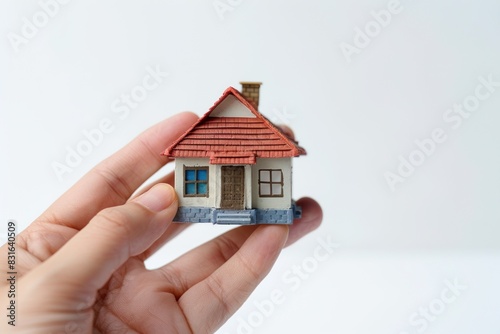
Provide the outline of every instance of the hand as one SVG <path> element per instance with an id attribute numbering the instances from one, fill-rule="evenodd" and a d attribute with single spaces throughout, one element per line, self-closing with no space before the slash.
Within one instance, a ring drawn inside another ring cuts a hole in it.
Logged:
<path id="1" fill-rule="evenodd" d="M 168 175 L 135 196 L 131 196 L 151 175 L 165 164 L 165 159 L 159 153 L 181 135 L 198 119 L 193 113 L 182 113 L 153 126 L 115 154 L 95 167 L 51 206 L 17 237 L 17 313 L 16 330 L 20 332 L 39 333 L 211 333 L 221 326 L 242 304 L 270 270 L 283 247 L 289 245 L 320 225 L 322 215 L 320 206 L 312 199 L 303 199 L 297 202 L 303 209 L 303 217 L 291 226 L 275 225 L 245 226 L 236 228 L 192 250 L 176 260 L 156 270 L 147 270 L 143 262 L 160 247 L 191 224 L 171 224 L 177 210 L 177 198 L 172 188 L 173 174 Z M 0 304 L 5 311 L 8 283 L 2 279 L 0 289 Z M 4 316 L 0 326 L 0 332 L 7 333 L 13 330 Z M 0 259 L 7 259 L 7 249 L 5 244 L 0 250 Z M 2 261 L 0 271 L 7 273 L 6 261 Z"/>

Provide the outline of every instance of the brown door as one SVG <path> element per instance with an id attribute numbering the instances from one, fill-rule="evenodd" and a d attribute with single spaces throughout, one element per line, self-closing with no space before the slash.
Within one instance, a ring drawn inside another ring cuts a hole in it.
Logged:
<path id="1" fill-rule="evenodd" d="M 222 166 L 222 183 L 221 187 L 222 191 L 221 202 L 221 209 L 244 210 L 244 190 L 245 170 L 243 166 Z"/>

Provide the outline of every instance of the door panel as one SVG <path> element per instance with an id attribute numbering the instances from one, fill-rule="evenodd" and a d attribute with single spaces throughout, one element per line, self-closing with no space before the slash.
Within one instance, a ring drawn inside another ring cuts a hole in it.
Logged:
<path id="1" fill-rule="evenodd" d="M 245 171 L 244 166 L 224 166 L 220 169 L 222 169 L 221 181 L 222 181 L 221 188 L 222 193 L 221 196 L 221 209 L 244 210 L 244 197 L 245 191 L 244 186 L 245 182 Z"/>

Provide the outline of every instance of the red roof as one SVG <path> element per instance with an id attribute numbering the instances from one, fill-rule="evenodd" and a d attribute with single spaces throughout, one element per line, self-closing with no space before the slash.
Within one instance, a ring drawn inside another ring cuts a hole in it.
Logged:
<path id="1" fill-rule="evenodd" d="M 296 157 L 306 154 L 306 151 L 271 122 L 261 114 L 233 87 L 229 87 L 205 115 L 165 151 L 163 155 L 173 158 L 180 157 L 189 157 L 196 158 L 205 157 L 210 158 L 210 164 L 256 164 L 256 158 L 273 158 Z M 248 108 L 256 117 L 210 117 L 210 115 L 220 103 L 231 94 Z"/>

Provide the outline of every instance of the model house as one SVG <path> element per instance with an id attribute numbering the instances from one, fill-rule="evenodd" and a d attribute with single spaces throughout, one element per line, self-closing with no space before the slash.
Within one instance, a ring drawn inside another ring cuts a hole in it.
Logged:
<path id="1" fill-rule="evenodd" d="M 163 153 L 166 157 L 175 158 L 175 186 L 179 199 L 179 210 L 174 221 L 181 222 L 225 224 L 292 224 L 294 219 L 300 217 L 301 211 L 294 203 L 292 197 L 292 158 L 307 154 L 294 140 L 286 135 L 258 111 L 260 83 L 242 82 L 242 93 L 230 86 L 200 120 Z"/>

